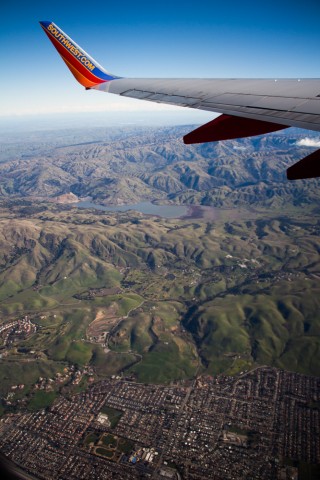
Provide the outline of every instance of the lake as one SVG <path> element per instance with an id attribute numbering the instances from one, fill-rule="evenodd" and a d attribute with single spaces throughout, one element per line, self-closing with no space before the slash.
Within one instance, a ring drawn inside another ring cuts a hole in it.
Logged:
<path id="1" fill-rule="evenodd" d="M 176 218 L 203 219 L 204 221 L 227 220 L 239 219 L 245 213 L 245 219 L 255 215 L 253 209 L 251 214 L 245 209 L 241 214 L 241 210 L 237 208 L 229 209 L 210 206 L 192 205 L 157 205 L 150 202 L 142 202 L 135 204 L 116 206 L 109 206 L 101 205 L 88 201 L 83 201 L 72 204 L 77 207 L 85 209 L 88 208 L 112 212 L 123 212 L 131 210 L 137 211 L 147 215 L 153 215 L 165 218 L 172 219 Z"/>

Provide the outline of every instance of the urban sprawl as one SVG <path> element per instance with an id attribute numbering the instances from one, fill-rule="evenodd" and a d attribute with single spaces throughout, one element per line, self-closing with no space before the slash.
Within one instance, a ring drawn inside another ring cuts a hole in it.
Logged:
<path id="1" fill-rule="evenodd" d="M 90 385 L 86 391 L 68 398 L 60 397 L 48 408 L 32 413 L 6 414 L 0 422 L 0 451 L 23 470 L 42 479 L 109 479 L 126 480 L 144 478 L 159 479 L 202 479 L 225 480 L 254 479 L 275 480 L 297 479 L 301 464 L 320 464 L 320 427 L 319 416 L 320 394 L 320 379 L 267 367 L 260 367 L 236 377 L 221 376 L 211 377 L 207 376 L 174 385 L 153 385 L 139 384 L 121 377 L 115 377 Z"/>

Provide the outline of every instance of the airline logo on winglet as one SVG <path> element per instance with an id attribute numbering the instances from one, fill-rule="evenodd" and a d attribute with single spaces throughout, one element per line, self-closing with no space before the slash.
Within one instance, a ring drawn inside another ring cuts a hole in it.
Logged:
<path id="1" fill-rule="evenodd" d="M 93 71 L 95 67 L 95 65 L 84 55 L 82 51 L 77 48 L 72 44 L 68 38 L 67 38 L 51 23 L 47 28 L 50 33 L 66 48 L 72 53 L 74 57 L 78 59 L 88 70 Z"/>
<path id="2" fill-rule="evenodd" d="M 78 82 L 86 88 L 91 88 L 100 84 L 106 82 L 120 78 L 110 74 L 81 48 L 56 25 L 50 21 L 41 21 L 40 23 L 45 32 L 59 53 Z"/>

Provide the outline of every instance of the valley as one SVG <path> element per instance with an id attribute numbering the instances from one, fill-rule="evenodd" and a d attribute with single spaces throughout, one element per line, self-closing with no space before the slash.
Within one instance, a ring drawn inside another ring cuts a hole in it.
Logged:
<path id="1" fill-rule="evenodd" d="M 13 411 L 43 403 L 45 396 L 34 390 L 40 377 L 49 405 L 58 393 L 72 394 L 87 387 L 90 382 L 112 375 L 124 375 L 128 378 L 147 383 L 167 383 L 188 380 L 198 375 L 237 374 L 262 365 L 272 366 L 309 375 L 319 375 L 320 343 L 319 291 L 320 262 L 319 180 L 287 182 L 284 177 L 285 168 L 302 154 L 297 144 L 302 135 L 299 130 L 250 139 L 186 147 L 180 138 L 190 127 L 97 129 L 90 142 L 82 131 L 33 134 L 14 144 L 3 138 L 0 171 L 0 315 L 2 328 L 27 317 L 32 326 L 30 334 L 17 336 L 9 332 L 10 343 L 1 336 L 0 360 L 2 411 Z M 148 215 L 137 210 L 109 211 L 108 206 L 117 207 L 151 201 L 154 207 L 182 205 L 187 214 L 179 218 Z M 62 382 L 56 380 L 70 367 L 74 373 Z M 104 206 L 100 209 L 92 208 L 93 204 Z"/>
<path id="2" fill-rule="evenodd" d="M 285 217 L 281 212 L 238 210 L 222 210 L 219 218 L 213 222 L 204 218 L 170 219 L 144 215 L 135 211 L 113 213 L 42 202 L 32 206 L 20 201 L 9 205 L 4 202 L 1 209 L 1 232 L 0 315 L 3 323 L 27 316 L 37 328 L 35 333 L 1 349 L 0 371 L 3 379 L 1 395 L 4 400 L 14 385 L 24 380 L 24 391 L 15 391 L 9 402 L 3 401 L 5 411 L 10 410 L 21 397 L 33 399 L 31 388 L 39 377 L 52 377 L 70 365 L 77 369 L 91 368 L 91 374 L 83 377 L 77 388 L 85 388 L 91 375 L 92 379 L 101 379 L 106 376 L 124 374 L 130 378 L 149 383 L 166 383 L 191 378 L 198 374 L 238 374 L 259 365 L 268 365 L 318 376 L 320 355 L 319 280 L 320 223 L 317 216 L 297 208 Z M 55 388 L 60 392 L 62 387 L 58 383 Z"/>
<path id="3" fill-rule="evenodd" d="M 44 131 L 0 136 L 0 452 L 15 463 L 9 467 L 42 477 L 85 478 L 92 475 L 122 478 L 162 477 L 207 478 L 215 472 L 219 478 L 238 478 L 240 465 L 242 478 L 319 478 L 319 444 L 318 437 L 320 357 L 320 254 L 319 180 L 287 182 L 284 170 L 311 149 L 300 130 L 236 141 L 190 146 L 182 145 L 181 137 L 191 126 L 157 128 L 132 126 L 120 128 Z"/>

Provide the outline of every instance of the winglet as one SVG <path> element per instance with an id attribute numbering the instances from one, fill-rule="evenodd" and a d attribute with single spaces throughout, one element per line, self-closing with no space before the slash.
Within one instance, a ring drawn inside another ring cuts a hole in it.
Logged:
<path id="1" fill-rule="evenodd" d="M 78 82 L 86 88 L 91 88 L 102 83 L 121 78 L 110 74 L 102 67 L 69 37 L 55 24 L 49 21 L 40 21 L 39 23 L 47 35 Z"/>

